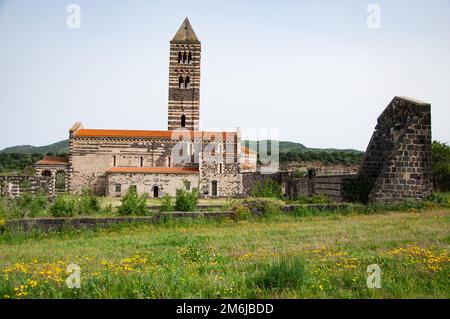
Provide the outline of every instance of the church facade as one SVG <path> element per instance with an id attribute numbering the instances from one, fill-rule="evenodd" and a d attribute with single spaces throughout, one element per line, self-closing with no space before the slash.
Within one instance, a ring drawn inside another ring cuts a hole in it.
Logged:
<path id="1" fill-rule="evenodd" d="M 242 172 L 256 167 L 256 154 L 241 146 L 240 130 L 215 132 L 199 130 L 200 110 L 200 77 L 201 45 L 187 17 L 170 43 L 168 118 L 167 131 L 149 130 L 111 130 L 84 128 L 81 123 L 77 123 L 69 130 L 69 151 L 67 163 L 58 165 L 65 165 L 67 174 L 66 179 L 66 190 L 72 193 L 80 192 L 85 188 L 91 188 L 98 195 L 118 197 L 123 196 L 133 186 L 139 193 L 147 193 L 152 197 L 160 197 L 166 194 L 174 196 L 179 188 L 190 190 L 196 187 L 202 196 L 223 197 L 242 195 L 243 189 Z M 39 174 L 46 172 L 46 165 L 53 164 L 44 160 L 37 164 Z"/>

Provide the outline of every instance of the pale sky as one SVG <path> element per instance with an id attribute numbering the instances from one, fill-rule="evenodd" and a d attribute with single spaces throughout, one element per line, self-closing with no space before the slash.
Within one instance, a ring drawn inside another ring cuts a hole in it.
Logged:
<path id="1" fill-rule="evenodd" d="M 80 121 L 88 128 L 145 129 L 166 130 L 167 124 L 169 42 L 187 15 L 198 37 L 202 42 L 201 129 L 260 128 L 278 128 L 280 140 L 300 142 L 310 147 L 327 147 L 365 149 L 372 134 L 378 116 L 395 95 L 410 97 L 432 103 L 433 139 L 450 142 L 450 0 L 340 1 L 270 1 L 252 0 L 230 1 L 70 0 L 0 0 L 0 149 L 19 144 L 44 145 L 66 139 L 73 123 Z M 81 9 L 81 29 L 69 29 L 66 24 L 68 4 L 77 3 Z M 368 28 L 368 4 L 377 4 L 381 9 L 380 28 Z"/>

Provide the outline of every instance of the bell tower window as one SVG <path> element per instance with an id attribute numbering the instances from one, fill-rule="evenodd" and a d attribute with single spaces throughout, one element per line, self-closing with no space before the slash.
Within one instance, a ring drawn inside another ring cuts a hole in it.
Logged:
<path id="1" fill-rule="evenodd" d="M 184 80 L 182 76 L 180 76 L 179 79 L 179 87 L 180 89 L 184 89 L 184 84 L 185 86 Z"/>
<path id="2" fill-rule="evenodd" d="M 181 117 L 181 127 L 186 127 L 186 117 L 187 116 L 183 115 Z"/>

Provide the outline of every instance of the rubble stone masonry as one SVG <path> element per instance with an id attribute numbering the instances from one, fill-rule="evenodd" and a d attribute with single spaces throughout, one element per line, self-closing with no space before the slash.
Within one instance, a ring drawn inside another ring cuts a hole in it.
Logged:
<path id="1" fill-rule="evenodd" d="M 359 176 L 367 179 L 370 191 L 369 196 L 369 202 L 392 202 L 410 199 L 424 199 L 432 194 L 432 158 L 431 149 L 432 145 L 431 134 L 431 105 L 426 103 L 403 97 L 395 97 L 379 117 L 373 135 L 366 151 L 365 158 L 359 170 Z"/>

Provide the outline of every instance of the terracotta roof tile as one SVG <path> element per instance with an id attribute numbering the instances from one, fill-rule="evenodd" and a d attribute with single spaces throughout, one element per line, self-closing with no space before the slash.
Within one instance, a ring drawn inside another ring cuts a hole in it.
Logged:
<path id="1" fill-rule="evenodd" d="M 107 173 L 146 173 L 150 174 L 152 173 L 157 174 L 155 173 L 174 174 L 194 174 L 199 173 L 198 168 L 192 167 L 113 167 L 108 170 Z"/>
<path id="2" fill-rule="evenodd" d="M 242 163 L 241 165 L 241 169 L 244 170 L 256 170 L 257 165 L 255 164 Z"/>
<path id="3" fill-rule="evenodd" d="M 62 164 L 66 164 L 68 163 L 68 159 L 64 157 L 48 156 L 44 156 L 44 158 L 36 163 L 38 165 L 49 165 Z"/>
<path id="4" fill-rule="evenodd" d="M 165 131 L 151 130 L 119 130 L 97 129 L 78 129 L 74 134 L 75 137 L 105 137 L 128 138 L 172 138 L 177 139 L 184 134 L 182 132 L 173 131 L 169 130 Z M 212 138 L 213 136 L 217 139 L 221 137 L 222 139 L 229 138 L 234 138 L 237 132 L 221 132 L 199 131 L 191 131 L 189 132 L 191 139 L 194 135 L 194 137 L 199 138 Z"/>

